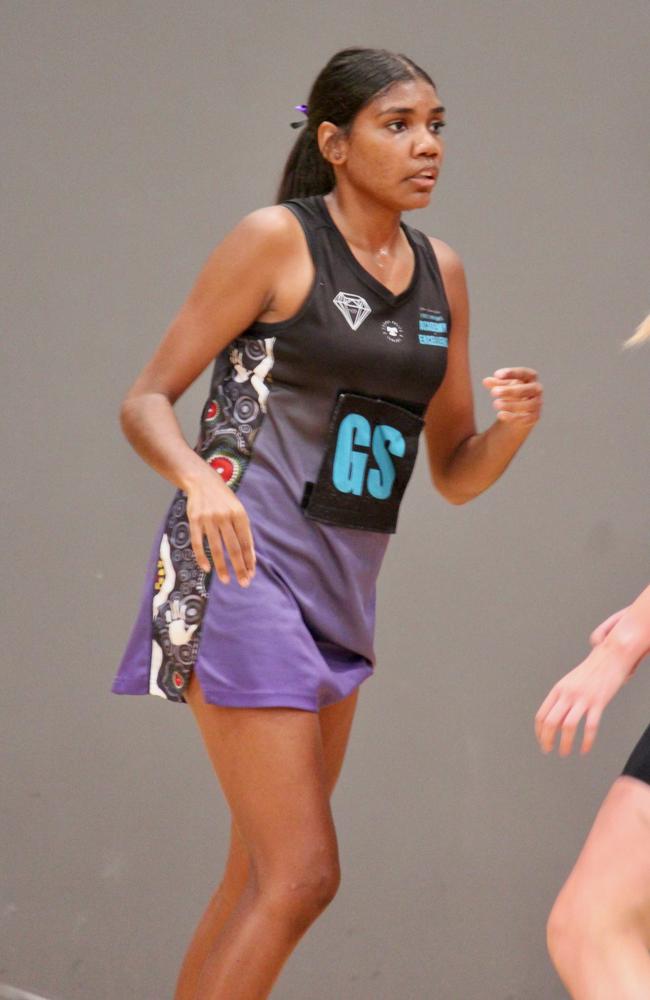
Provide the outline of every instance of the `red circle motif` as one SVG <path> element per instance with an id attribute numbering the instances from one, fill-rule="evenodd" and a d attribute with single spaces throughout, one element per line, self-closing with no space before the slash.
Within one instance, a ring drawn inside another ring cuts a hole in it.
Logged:
<path id="1" fill-rule="evenodd" d="M 183 687 L 183 678 L 179 671 L 174 671 L 172 677 L 175 688 L 179 689 Z"/>
<path id="2" fill-rule="evenodd" d="M 234 471 L 234 464 L 228 457 L 216 455 L 209 460 L 209 464 L 215 471 L 219 473 L 225 482 L 229 482 L 233 475 Z"/>

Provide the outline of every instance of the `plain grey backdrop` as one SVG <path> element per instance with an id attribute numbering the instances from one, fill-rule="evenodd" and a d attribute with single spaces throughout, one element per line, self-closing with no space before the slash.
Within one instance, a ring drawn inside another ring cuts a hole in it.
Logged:
<path id="1" fill-rule="evenodd" d="M 431 72 L 448 111 L 447 162 L 430 208 L 407 221 L 451 243 L 466 261 L 472 306 L 472 369 L 480 427 L 492 419 L 482 377 L 509 363 L 538 367 L 547 390 L 544 419 L 501 482 L 468 507 L 452 508 L 432 491 L 422 455 L 380 581 L 377 674 L 363 686 L 346 765 L 333 801 L 344 875 L 340 894 L 293 954 L 273 994 L 281 1000 L 551 1000 L 565 995 L 545 957 L 545 916 L 603 797 L 649 719 L 650 679 L 643 668 L 605 713 L 601 736 L 590 758 L 543 758 L 533 739 L 532 716 L 552 682 L 586 655 L 588 631 L 648 583 L 648 351 L 623 352 L 620 344 L 650 307 L 648 291 L 649 7 L 646 0 L 343 2 L 318 3 L 139 0 L 4 0 L 1 6 L 3 138 L 3 472 L 2 899 L 0 903 L 0 980 L 52 1000 L 163 1000 L 169 998 L 185 945 L 221 870 L 229 818 L 187 708 L 151 698 L 114 697 L 108 690 L 134 618 L 152 535 L 172 492 L 121 439 L 117 419 L 118 402 L 180 306 L 212 247 L 245 212 L 270 202 L 294 133 L 288 126 L 320 67 L 336 49 L 355 43 L 403 50 Z M 186 434 L 194 442 L 207 375 L 178 404 Z"/>

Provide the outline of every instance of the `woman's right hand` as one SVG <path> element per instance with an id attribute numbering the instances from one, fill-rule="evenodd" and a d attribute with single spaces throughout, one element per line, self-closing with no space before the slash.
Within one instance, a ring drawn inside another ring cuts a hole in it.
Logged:
<path id="1" fill-rule="evenodd" d="M 222 583 L 230 583 L 230 578 L 225 557 L 227 553 L 239 584 L 246 588 L 254 577 L 256 559 L 252 534 L 248 516 L 244 507 L 230 488 L 224 483 L 219 474 L 206 464 L 203 472 L 194 478 L 191 484 L 186 488 L 188 517 L 192 546 L 197 563 L 202 570 L 209 572 L 212 568 L 204 547 L 204 537 L 207 541 L 215 572 Z"/>

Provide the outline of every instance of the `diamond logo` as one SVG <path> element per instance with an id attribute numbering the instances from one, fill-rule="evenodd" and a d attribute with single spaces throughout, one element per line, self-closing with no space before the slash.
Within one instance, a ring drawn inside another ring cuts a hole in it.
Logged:
<path id="1" fill-rule="evenodd" d="M 338 292 L 333 301 L 346 320 L 351 329 L 356 331 L 371 312 L 371 309 L 365 299 L 358 295 L 342 292 Z"/>

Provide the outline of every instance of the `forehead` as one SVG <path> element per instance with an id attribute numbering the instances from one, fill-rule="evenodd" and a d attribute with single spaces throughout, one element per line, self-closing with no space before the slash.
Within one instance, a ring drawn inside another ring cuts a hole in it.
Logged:
<path id="1" fill-rule="evenodd" d="M 374 115 L 379 114 L 392 107 L 423 106 L 428 110 L 438 107 L 441 103 L 434 87 L 424 79 L 419 78 L 396 82 L 381 94 L 372 99 L 365 109 Z"/>

